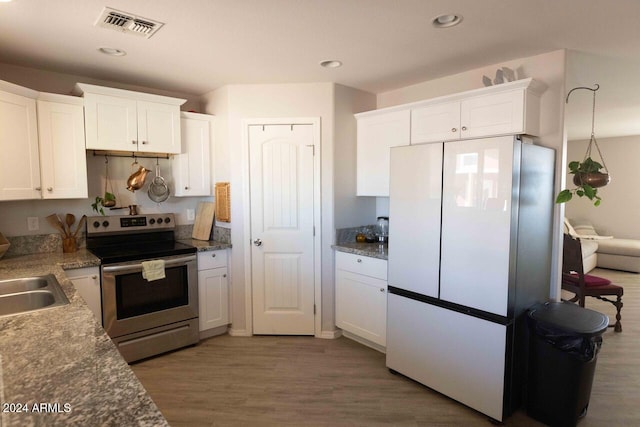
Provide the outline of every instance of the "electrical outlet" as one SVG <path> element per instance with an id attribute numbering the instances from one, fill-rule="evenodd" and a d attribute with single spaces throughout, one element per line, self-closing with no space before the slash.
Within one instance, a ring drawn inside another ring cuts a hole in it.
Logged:
<path id="1" fill-rule="evenodd" d="M 31 231 L 35 231 L 39 230 L 39 218 L 37 217 L 27 217 L 27 222 L 28 230 Z"/>
<path id="2" fill-rule="evenodd" d="M 188 209 L 186 210 L 187 214 L 187 220 L 189 221 L 193 221 L 195 218 L 195 210 L 193 209 Z"/>

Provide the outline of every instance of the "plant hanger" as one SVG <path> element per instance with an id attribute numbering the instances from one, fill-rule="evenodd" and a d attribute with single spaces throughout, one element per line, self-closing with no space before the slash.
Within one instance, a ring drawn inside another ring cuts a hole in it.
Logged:
<path id="1" fill-rule="evenodd" d="M 566 103 L 568 104 L 571 93 L 576 90 L 589 90 L 593 92 L 592 109 L 591 132 L 589 143 L 583 159 L 583 164 L 589 158 L 591 158 L 592 150 L 593 146 L 595 146 L 599 157 L 602 163 L 602 168 L 605 174 L 609 175 L 609 172 L 597 142 L 595 135 L 595 113 L 596 93 L 600 88 L 599 84 L 595 84 L 595 89 L 587 87 L 577 87 L 570 90 L 567 95 L 566 99 Z"/>
<path id="2" fill-rule="evenodd" d="M 574 175 L 573 182 L 577 188 L 561 190 L 556 199 L 556 203 L 565 203 L 572 199 L 574 194 L 580 197 L 586 197 L 593 202 L 595 206 L 599 206 L 601 202 L 601 198 L 598 194 L 598 188 L 605 186 L 610 182 L 610 176 L 595 136 L 595 103 L 596 93 L 600 87 L 597 83 L 594 89 L 587 87 L 577 87 L 570 90 L 567 95 L 566 100 L 568 104 L 570 95 L 576 90 L 583 89 L 593 91 L 591 130 L 591 136 L 582 162 L 576 161 L 571 161 L 568 165 L 569 173 Z M 592 158 L 592 150 L 594 146 L 602 164 Z"/>

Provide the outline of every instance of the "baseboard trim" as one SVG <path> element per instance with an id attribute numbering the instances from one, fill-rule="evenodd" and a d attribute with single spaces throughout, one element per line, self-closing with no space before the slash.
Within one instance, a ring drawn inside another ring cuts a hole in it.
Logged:
<path id="1" fill-rule="evenodd" d="M 199 334 L 200 339 L 204 339 L 225 334 L 228 332 L 228 326 L 226 325 L 222 325 L 224 326 L 221 326 L 202 331 Z"/>
<path id="2" fill-rule="evenodd" d="M 229 328 L 227 333 L 231 336 L 242 337 L 247 337 L 252 336 L 254 335 L 245 329 L 240 330 L 240 329 Z"/>
<path id="3" fill-rule="evenodd" d="M 331 331 L 321 331 L 320 334 L 316 335 L 316 338 L 327 339 L 336 339 L 342 336 L 342 331 L 340 330 L 335 330 Z"/>
<path id="4" fill-rule="evenodd" d="M 369 347 L 382 353 L 386 354 L 386 347 L 372 342 L 366 339 L 353 334 L 348 332 L 349 331 L 343 331 L 343 336 L 364 345 Z"/>

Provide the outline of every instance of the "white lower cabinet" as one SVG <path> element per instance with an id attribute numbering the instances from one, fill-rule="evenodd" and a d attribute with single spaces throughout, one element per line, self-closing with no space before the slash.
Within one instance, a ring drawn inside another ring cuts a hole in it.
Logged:
<path id="1" fill-rule="evenodd" d="M 99 267 L 88 267 L 84 268 L 74 269 L 64 271 L 71 281 L 80 295 L 86 303 L 100 324 L 102 324 L 101 293 L 100 280 L 100 274 Z"/>
<path id="2" fill-rule="evenodd" d="M 385 347 L 386 343 L 387 272 L 387 260 L 380 259 L 340 252 L 336 252 L 336 325 L 345 331 L 369 342 Z"/>
<path id="3" fill-rule="evenodd" d="M 228 278 L 227 255 L 226 249 L 216 251 L 198 252 L 199 321 L 199 328 L 201 335 L 206 331 L 216 328 L 229 325 L 229 301 Z"/>

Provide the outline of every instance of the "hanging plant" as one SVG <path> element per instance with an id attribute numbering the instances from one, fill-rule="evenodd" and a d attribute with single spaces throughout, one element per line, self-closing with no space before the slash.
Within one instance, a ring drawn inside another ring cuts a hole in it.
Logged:
<path id="1" fill-rule="evenodd" d="M 573 161 L 569 163 L 569 173 L 574 175 L 573 182 L 577 188 L 561 190 L 556 199 L 556 203 L 565 203 L 571 200 L 574 194 L 580 197 L 585 197 L 594 202 L 594 206 L 599 206 L 601 202 L 601 198 L 597 193 L 599 188 L 609 183 L 610 177 L 608 173 L 602 173 L 603 166 L 599 163 L 595 161 L 589 156 L 583 162 Z"/>
<path id="2" fill-rule="evenodd" d="M 96 196 L 95 201 L 91 205 L 94 211 L 104 216 L 105 215 L 104 208 L 105 207 L 115 206 L 116 199 L 115 195 L 109 192 L 105 192 L 104 197 Z"/>
<path id="3" fill-rule="evenodd" d="M 574 90 L 581 89 L 593 90 L 592 122 L 590 139 L 583 162 L 573 161 L 569 163 L 569 173 L 574 175 L 573 182 L 577 187 L 573 189 L 565 189 L 560 192 L 556 199 L 556 203 L 565 203 L 571 200 L 574 194 L 580 197 L 586 197 L 594 203 L 594 207 L 601 205 L 601 198 L 598 194 L 598 188 L 605 186 L 610 182 L 611 178 L 596 140 L 594 130 L 595 108 L 595 94 L 599 87 L 597 83 L 595 89 L 583 87 L 574 88 L 567 95 L 566 101 L 568 104 L 569 96 Z M 592 159 L 592 148 L 595 147 L 601 160 L 602 164 Z"/>

